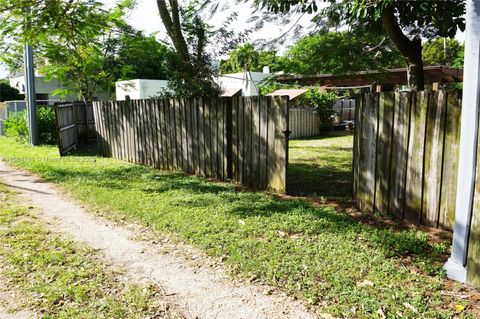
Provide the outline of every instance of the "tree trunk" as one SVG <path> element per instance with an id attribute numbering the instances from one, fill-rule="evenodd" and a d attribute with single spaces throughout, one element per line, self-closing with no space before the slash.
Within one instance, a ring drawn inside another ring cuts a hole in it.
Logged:
<path id="1" fill-rule="evenodd" d="M 424 90 L 424 75 L 422 53 L 422 45 L 420 36 L 411 40 L 404 34 L 399 25 L 392 6 L 388 6 L 384 8 L 381 16 L 382 22 L 389 37 L 406 60 L 407 66 L 407 80 L 410 90 L 415 91 Z"/>
<path id="2" fill-rule="evenodd" d="M 179 58 L 181 65 L 190 65 L 191 62 L 187 44 L 184 37 L 181 29 L 181 25 L 179 11 L 178 2 L 175 0 L 169 0 L 170 6 L 170 10 L 169 10 L 165 0 L 157 0 L 157 5 L 161 19 L 166 29 L 168 35 L 172 41 Z"/>

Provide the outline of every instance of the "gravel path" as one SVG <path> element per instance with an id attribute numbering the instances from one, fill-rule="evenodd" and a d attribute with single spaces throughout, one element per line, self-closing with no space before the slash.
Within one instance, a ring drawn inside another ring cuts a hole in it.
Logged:
<path id="1" fill-rule="evenodd" d="M 275 293 L 270 295 L 264 293 L 266 288 L 252 284 L 241 284 L 231 281 L 222 269 L 205 266 L 197 268 L 184 258 L 174 254 L 159 252 L 172 249 L 171 244 L 162 248 L 162 243 L 154 244 L 138 239 L 134 232 L 88 213 L 85 208 L 58 190 L 52 184 L 43 182 L 36 176 L 10 167 L 4 162 L 0 161 L 0 180 L 18 193 L 22 201 L 40 209 L 40 216 L 53 231 L 63 233 L 74 239 L 101 251 L 112 264 L 126 269 L 129 276 L 139 280 L 149 278 L 159 284 L 169 297 L 168 301 L 182 309 L 189 318 L 249 318 L 321 318 L 310 312 L 299 302 Z"/>

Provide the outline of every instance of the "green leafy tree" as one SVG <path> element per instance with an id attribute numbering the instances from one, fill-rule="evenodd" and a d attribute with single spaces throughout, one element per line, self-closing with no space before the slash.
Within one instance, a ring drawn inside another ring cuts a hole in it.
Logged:
<path id="1" fill-rule="evenodd" d="M 110 55 L 107 56 L 105 68 L 112 72 L 116 80 L 125 80 L 138 78 L 149 79 L 170 79 L 172 71 L 171 66 L 176 63 L 176 54 L 170 47 L 157 41 L 154 36 L 145 36 L 142 32 L 135 30 L 127 25 L 117 37 L 112 37 L 105 45 L 112 47 Z"/>
<path id="2" fill-rule="evenodd" d="M 177 55 L 177 62 L 174 68 L 175 72 L 172 75 L 170 86 L 177 96 L 183 97 L 190 96 L 200 96 L 217 95 L 220 91 L 218 86 L 212 78 L 216 75 L 211 66 L 212 59 L 205 49 L 209 40 L 213 34 L 209 25 L 202 20 L 200 13 L 202 5 L 201 1 L 193 1 L 188 5 L 180 6 L 177 0 L 157 0 L 157 5 L 161 20 L 173 45 Z"/>
<path id="3" fill-rule="evenodd" d="M 320 33 L 309 35 L 301 39 L 290 48 L 282 59 L 282 64 L 285 71 L 289 73 L 306 74 L 346 74 L 366 70 L 380 70 L 388 68 L 397 67 L 403 63 L 402 58 L 388 40 L 384 39 L 380 36 L 372 35 L 367 32 L 320 32 Z M 367 46 L 366 43 L 381 43 L 372 49 Z"/>
<path id="4" fill-rule="evenodd" d="M 257 66 L 259 62 L 259 52 L 255 50 L 254 45 L 247 43 L 238 47 L 230 53 L 229 59 L 225 61 L 221 64 L 221 73 L 234 73 L 246 71 L 253 71 L 253 68 Z"/>
<path id="5" fill-rule="evenodd" d="M 132 0 L 120 0 L 112 10 L 106 10 L 101 2 L 95 1 L 58 1 L 54 0 L 46 1 L 21 0 L 4 1 L 0 0 L 0 7 L 5 10 L 0 15 L 0 22 L 5 19 L 6 23 L 0 24 L 0 37 L 4 40 L 1 46 L 3 52 L 4 62 L 8 63 L 11 69 L 19 69 L 21 65 L 21 53 L 23 43 L 27 42 L 33 46 L 36 53 L 36 63 L 47 78 L 56 78 L 66 85 L 66 90 L 59 90 L 59 94 L 70 94 L 76 91 L 82 99 L 89 100 L 97 89 L 105 87 L 107 83 L 111 83 L 110 75 L 103 68 L 109 47 L 104 45 L 118 27 L 124 25 L 125 14 L 134 4 Z M 14 35 L 9 34 L 14 30 Z"/>
<path id="6" fill-rule="evenodd" d="M 464 30 L 465 26 L 464 16 L 465 10 L 465 1 L 419 1 L 383 0 L 324 0 L 320 1 L 294 0 L 252 0 L 260 7 L 266 8 L 274 12 L 287 12 L 291 10 L 299 10 L 310 13 L 317 12 L 319 2 L 325 2 L 329 4 L 326 8 L 317 13 L 317 19 L 321 20 L 320 16 L 327 17 L 333 23 L 340 25 L 344 23 L 349 25 L 352 29 L 360 25 L 365 25 L 372 29 L 380 23 L 385 32 L 404 58 L 407 66 L 408 82 L 411 90 L 424 90 L 423 60 L 422 55 L 422 38 L 431 39 L 438 37 L 454 37 L 458 29 Z"/>
<path id="7" fill-rule="evenodd" d="M 464 47 L 460 42 L 455 39 L 436 38 L 436 39 L 429 41 L 423 45 L 423 52 L 422 52 L 424 64 L 428 66 L 434 66 L 438 65 L 456 67 L 463 67 L 463 63 Z"/>
<path id="8" fill-rule="evenodd" d="M 275 51 L 270 51 L 256 50 L 254 46 L 249 42 L 238 47 L 231 52 L 228 59 L 221 62 L 220 68 L 221 74 L 230 73 L 236 73 L 246 71 L 252 71 L 261 72 L 264 66 L 268 66 L 273 72 L 281 69 L 280 63 Z"/>

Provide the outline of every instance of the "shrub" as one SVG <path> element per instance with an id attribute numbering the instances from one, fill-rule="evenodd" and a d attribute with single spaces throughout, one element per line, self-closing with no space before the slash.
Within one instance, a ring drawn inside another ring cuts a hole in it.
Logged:
<path id="1" fill-rule="evenodd" d="M 56 126 L 55 120 L 56 122 L 55 112 L 53 108 L 46 106 L 41 107 L 37 108 L 37 121 L 38 139 L 40 144 L 52 144 L 52 145 L 57 143 Z"/>
<path id="2" fill-rule="evenodd" d="M 8 136 L 13 137 L 19 141 L 24 142 L 28 141 L 29 135 L 29 131 L 27 123 L 27 111 L 22 111 L 20 112 L 15 112 L 10 114 L 8 119 L 4 120 L 4 125 L 5 135 Z"/>
<path id="3" fill-rule="evenodd" d="M 316 108 L 320 117 L 321 129 L 325 131 L 332 129 L 333 125 L 333 116 L 335 113 L 333 109 L 333 105 L 338 98 L 336 94 L 332 92 L 323 92 L 318 89 L 309 89 L 303 96 L 299 97 L 295 104 L 296 106 L 311 107 Z"/>
<path id="4" fill-rule="evenodd" d="M 37 109 L 37 131 L 39 144 L 56 144 L 56 134 L 55 113 L 52 107 L 46 106 L 39 106 Z M 4 121 L 5 135 L 16 138 L 19 142 L 27 142 L 29 139 L 29 130 L 27 122 L 27 111 L 21 111 L 10 115 L 8 119 Z"/>

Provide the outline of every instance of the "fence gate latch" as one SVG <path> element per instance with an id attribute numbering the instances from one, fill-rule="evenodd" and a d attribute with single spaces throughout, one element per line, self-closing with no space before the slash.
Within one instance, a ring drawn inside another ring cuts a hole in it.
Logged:
<path id="1" fill-rule="evenodd" d="M 287 137 L 289 137 L 292 132 L 291 131 L 287 129 L 287 130 L 281 132 Z"/>

